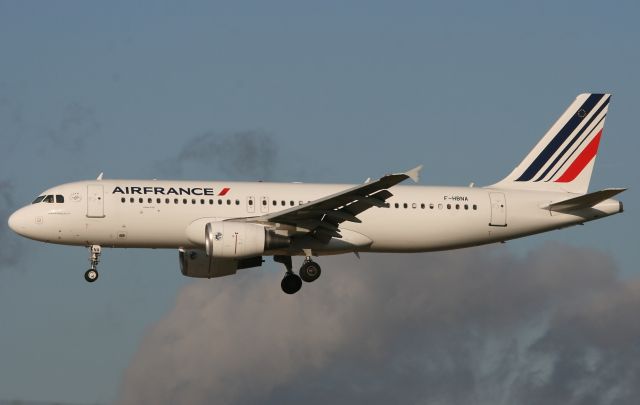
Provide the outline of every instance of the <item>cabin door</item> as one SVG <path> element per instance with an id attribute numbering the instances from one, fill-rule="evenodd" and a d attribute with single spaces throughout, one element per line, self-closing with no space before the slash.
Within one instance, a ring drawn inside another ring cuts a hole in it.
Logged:
<path id="1" fill-rule="evenodd" d="M 103 185 L 99 184 L 91 184 L 87 186 L 87 217 L 94 218 L 100 218 L 105 217 L 104 212 L 104 198 Z"/>
<path id="2" fill-rule="evenodd" d="M 507 227 L 506 218 L 506 201 L 504 193 L 490 192 L 491 210 L 491 217 L 489 225 L 494 226 Z"/>

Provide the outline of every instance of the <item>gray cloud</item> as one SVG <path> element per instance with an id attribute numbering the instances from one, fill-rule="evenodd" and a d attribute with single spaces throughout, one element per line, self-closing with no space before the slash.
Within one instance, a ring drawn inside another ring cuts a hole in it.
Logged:
<path id="1" fill-rule="evenodd" d="M 173 310 L 148 332 L 125 374 L 121 390 L 120 403 L 223 403 L 238 404 L 261 403 L 441 403 L 517 404 L 522 403 L 571 404 L 633 404 L 640 393 L 640 327 L 636 312 L 640 304 L 640 281 L 619 279 L 611 257 L 593 250 L 547 245 L 521 258 L 487 248 L 437 254 L 403 255 L 365 255 L 361 261 L 345 257 L 320 259 L 326 272 L 314 285 L 305 285 L 299 294 L 287 297 L 279 289 L 280 276 L 268 271 L 247 270 L 231 278 L 197 281 L 180 290 Z"/>
<path id="2" fill-rule="evenodd" d="M 101 125 L 97 119 L 94 109 L 79 102 L 70 102 L 65 106 L 59 123 L 55 126 L 47 131 L 47 134 L 54 146 L 78 152 L 84 148 L 88 139 L 97 133 L 101 130 Z"/>
<path id="3" fill-rule="evenodd" d="M 7 223 L 8 218 L 15 209 L 16 205 L 12 197 L 13 196 L 14 188 L 8 180 L 0 180 L 0 221 L 3 221 L 0 225 L 0 271 L 8 267 L 15 267 L 20 261 L 22 257 L 22 244 L 18 237 L 8 228 Z"/>
<path id="4" fill-rule="evenodd" d="M 197 164 L 199 169 L 204 168 L 207 178 L 217 177 L 217 173 L 247 180 L 255 180 L 270 179 L 274 172 L 277 159 L 277 150 L 276 143 L 272 135 L 261 131 L 241 131 L 230 133 L 220 133 L 208 132 L 190 139 L 183 145 L 177 156 L 165 160 L 159 163 L 159 167 L 165 174 L 174 175 L 182 172 L 187 164 Z"/>

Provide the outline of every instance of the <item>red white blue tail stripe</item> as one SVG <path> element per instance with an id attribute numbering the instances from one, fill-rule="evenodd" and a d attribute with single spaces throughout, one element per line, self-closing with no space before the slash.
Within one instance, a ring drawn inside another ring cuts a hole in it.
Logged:
<path id="1" fill-rule="evenodd" d="M 571 192 L 586 192 L 600 141 L 610 99 L 610 94 L 589 93 L 579 95 L 534 148 L 507 178 L 497 184 L 504 187 L 509 183 L 518 188 L 544 189 L 549 190 L 557 188 Z"/>

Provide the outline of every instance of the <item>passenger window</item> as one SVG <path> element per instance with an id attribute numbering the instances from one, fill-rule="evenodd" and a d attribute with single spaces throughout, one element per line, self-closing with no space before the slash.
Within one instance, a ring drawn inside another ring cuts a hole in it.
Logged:
<path id="1" fill-rule="evenodd" d="M 187 199 L 183 199 L 183 204 L 187 204 Z"/>
<path id="2" fill-rule="evenodd" d="M 240 202 L 237 198 L 235 201 L 235 205 L 240 205 Z"/>
<path id="3" fill-rule="evenodd" d="M 218 199 L 218 204 L 221 205 L 222 205 L 223 201 L 222 199 Z"/>
<path id="4" fill-rule="evenodd" d="M 451 209 L 451 204 L 447 204 L 447 209 L 451 210 L 449 209 Z"/>
<path id="5" fill-rule="evenodd" d="M 123 196 L 121 199 L 121 203 L 125 203 L 126 200 Z"/>
<path id="6" fill-rule="evenodd" d="M 153 200 L 151 199 L 153 198 L 148 198 L 147 202 L 148 200 L 148 204 L 151 204 Z"/>
<path id="7" fill-rule="evenodd" d="M 293 200 L 290 201 L 290 206 L 294 206 L 294 204 L 295 204 Z"/>
<path id="8" fill-rule="evenodd" d="M 157 204 L 160 204 L 161 203 L 161 199 L 159 198 L 156 199 Z"/>
<path id="9" fill-rule="evenodd" d="M 403 206 L 405 209 L 408 208 L 408 204 L 406 203 L 404 203 Z"/>
<path id="10" fill-rule="evenodd" d="M 395 208 L 399 208 L 399 203 L 396 203 L 394 204 Z"/>
<path id="11" fill-rule="evenodd" d="M 282 207 L 283 206 L 287 205 L 286 204 L 286 203 L 283 199 L 281 202 Z"/>
<path id="12" fill-rule="evenodd" d="M 456 210 L 459 210 L 460 209 L 460 205 L 458 204 L 455 205 Z"/>
<path id="13" fill-rule="evenodd" d="M 226 200 L 227 205 L 231 205 L 231 200 L 229 199 Z"/>
<path id="14" fill-rule="evenodd" d="M 46 196 L 38 196 L 32 203 L 32 204 L 36 204 L 42 202 L 45 197 Z"/>
<path id="15" fill-rule="evenodd" d="M 56 195 L 56 203 L 64 203 L 64 197 L 61 195 Z"/>
<path id="16" fill-rule="evenodd" d="M 180 201 L 176 198 L 175 200 L 174 198 L 174 204 L 178 204 L 179 202 Z"/>
<path id="17" fill-rule="evenodd" d="M 209 205 L 213 205 L 214 204 L 214 200 L 213 199 L 209 199 Z"/>
<path id="18" fill-rule="evenodd" d="M 434 209 L 434 204 L 432 203 L 430 203 L 429 206 L 430 209 Z"/>
<path id="19" fill-rule="evenodd" d="M 477 206 L 475 203 L 473 206 L 473 210 L 477 210 Z"/>
<path id="20" fill-rule="evenodd" d="M 139 203 L 143 203 L 143 198 L 139 198 Z"/>
<path id="21" fill-rule="evenodd" d="M 417 204 L 416 203 L 412 203 L 412 207 L 414 210 L 417 206 Z"/>
<path id="22" fill-rule="evenodd" d="M 196 199 L 193 199 L 191 200 L 192 204 L 196 204 Z"/>
<path id="23" fill-rule="evenodd" d="M 135 201 L 133 197 L 130 198 L 130 203 L 134 203 L 134 201 Z"/>
<path id="24" fill-rule="evenodd" d="M 421 209 L 425 209 L 425 204 L 423 203 L 421 203 Z"/>
<path id="25" fill-rule="evenodd" d="M 166 204 L 169 204 L 170 203 L 170 199 L 168 198 L 166 198 L 165 201 Z"/>
<path id="26" fill-rule="evenodd" d="M 468 210 L 469 207 L 468 204 L 465 204 L 464 207 L 465 210 Z"/>
<path id="27" fill-rule="evenodd" d="M 273 200 L 272 203 L 273 206 L 276 206 L 277 205 L 277 201 L 275 200 Z"/>
<path id="28" fill-rule="evenodd" d="M 438 204 L 438 209 L 443 209 L 443 204 L 441 203 Z"/>
<path id="29" fill-rule="evenodd" d="M 201 204 L 205 204 L 205 200 L 203 199 L 201 199 L 200 202 Z"/>
<path id="30" fill-rule="evenodd" d="M 262 205 L 265 206 L 267 205 L 267 200 L 265 199 L 266 200 L 262 200 Z"/>
<path id="31" fill-rule="evenodd" d="M 253 200 L 251 199 L 248 200 L 248 205 L 251 206 L 253 205 Z"/>

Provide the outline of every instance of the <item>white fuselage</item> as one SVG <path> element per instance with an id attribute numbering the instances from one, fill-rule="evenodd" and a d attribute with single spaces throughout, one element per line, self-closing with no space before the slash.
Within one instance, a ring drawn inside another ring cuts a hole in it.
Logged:
<path id="1" fill-rule="evenodd" d="M 64 203 L 45 202 L 29 205 L 17 211 L 10 219 L 12 229 L 24 236 L 40 241 L 71 245 L 137 248 L 171 248 L 202 249 L 204 245 L 204 228 L 208 222 L 237 218 L 254 217 L 287 209 L 353 187 L 346 184 L 321 184 L 246 182 L 155 181 L 143 180 L 96 180 L 64 184 L 45 191 L 42 195 L 62 195 Z M 286 252 L 293 255 L 303 254 L 302 248 L 311 249 L 314 255 L 333 254 L 347 252 L 419 252 L 451 249 L 497 242 L 586 222 L 623 211 L 621 203 L 611 199 L 602 202 L 591 208 L 565 214 L 544 209 L 551 203 L 567 199 L 572 194 L 534 191 L 464 187 L 394 186 L 391 191 L 394 195 L 387 200 L 388 207 L 372 208 L 359 215 L 360 223 L 344 222 L 339 226 L 343 238 L 324 243 L 302 238 Z"/>

